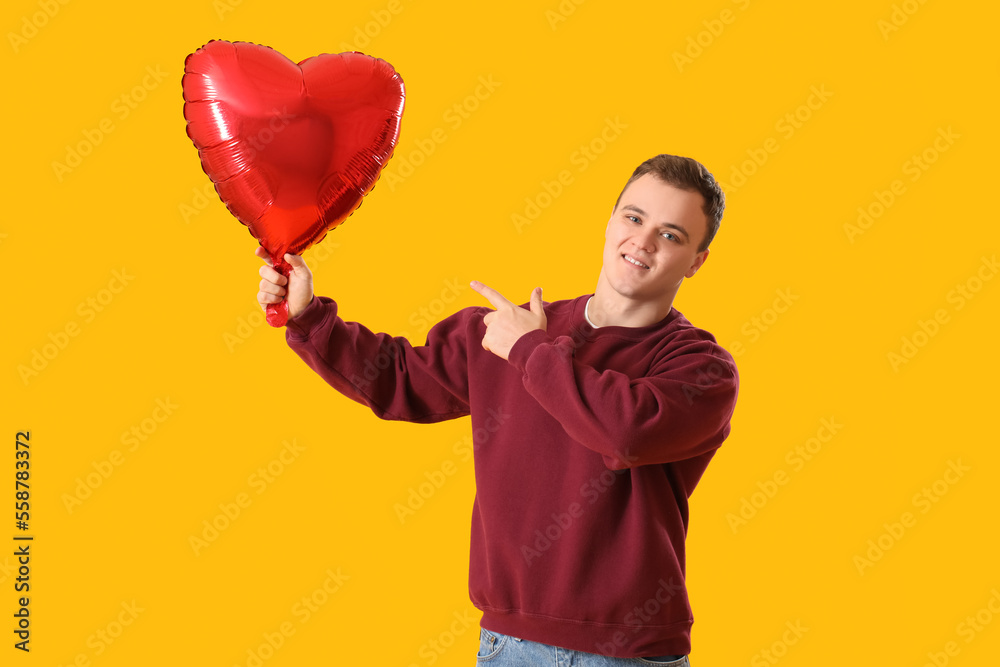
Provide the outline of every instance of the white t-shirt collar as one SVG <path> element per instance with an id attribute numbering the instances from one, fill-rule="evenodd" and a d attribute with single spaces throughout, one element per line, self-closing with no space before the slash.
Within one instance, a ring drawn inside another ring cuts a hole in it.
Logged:
<path id="1" fill-rule="evenodd" d="M 587 322 L 591 327 L 595 328 L 600 328 L 591 321 L 589 317 L 589 305 L 590 301 L 593 297 L 589 297 L 585 307 L 585 318 Z"/>

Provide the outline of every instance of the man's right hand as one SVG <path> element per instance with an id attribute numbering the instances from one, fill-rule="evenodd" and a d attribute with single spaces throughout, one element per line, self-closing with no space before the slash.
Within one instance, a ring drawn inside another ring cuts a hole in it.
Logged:
<path id="1" fill-rule="evenodd" d="M 287 297 L 289 309 L 289 319 L 294 318 L 310 304 L 313 298 L 312 274 L 301 256 L 286 253 L 283 259 L 293 267 L 289 277 L 283 276 L 275 269 L 266 250 L 259 245 L 254 254 L 264 260 L 266 266 L 261 266 L 259 271 L 261 278 L 257 299 L 262 308 L 266 310 L 267 305 L 279 303 Z"/>

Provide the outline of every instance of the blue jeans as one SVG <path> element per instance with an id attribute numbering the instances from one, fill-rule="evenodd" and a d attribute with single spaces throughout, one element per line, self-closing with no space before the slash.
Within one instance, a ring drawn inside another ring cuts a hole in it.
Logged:
<path id="1" fill-rule="evenodd" d="M 480 637 L 480 646 L 477 658 L 477 665 L 486 665 L 494 667 L 636 667 L 640 665 L 661 665 L 671 667 L 691 667 L 687 656 L 666 656 L 631 658 L 617 658 L 563 648 L 506 635 L 481 628 Z"/>

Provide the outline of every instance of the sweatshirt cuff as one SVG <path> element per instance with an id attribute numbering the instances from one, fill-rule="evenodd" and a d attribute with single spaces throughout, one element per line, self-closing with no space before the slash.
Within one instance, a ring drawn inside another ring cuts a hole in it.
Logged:
<path id="1" fill-rule="evenodd" d="M 547 343 L 553 343 L 554 341 L 544 329 L 534 329 L 524 334 L 516 340 L 508 353 L 508 361 L 524 374 L 527 361 L 532 353 L 540 344 Z"/>
<path id="2" fill-rule="evenodd" d="M 288 319 L 285 326 L 286 330 L 286 337 L 290 339 L 301 340 L 308 338 L 309 332 L 324 320 L 326 311 L 321 302 L 322 297 L 314 295 L 311 301 L 303 311 L 299 313 L 296 317 Z"/>

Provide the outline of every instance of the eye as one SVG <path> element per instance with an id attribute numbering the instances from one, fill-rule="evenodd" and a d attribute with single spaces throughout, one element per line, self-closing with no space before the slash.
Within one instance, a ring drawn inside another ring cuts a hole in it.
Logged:
<path id="1" fill-rule="evenodd" d="M 627 215 L 626 217 L 631 220 L 634 219 L 635 222 L 638 222 L 638 220 L 637 216 L 631 215 Z"/>
<path id="2" fill-rule="evenodd" d="M 675 241 L 678 239 L 673 234 L 669 232 L 666 232 L 662 235 L 669 237 L 668 241 L 669 240 Z"/>

